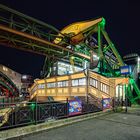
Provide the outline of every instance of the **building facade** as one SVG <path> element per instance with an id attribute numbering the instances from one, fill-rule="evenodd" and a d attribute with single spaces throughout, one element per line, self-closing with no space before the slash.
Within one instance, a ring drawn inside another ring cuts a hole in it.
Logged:
<path id="1" fill-rule="evenodd" d="M 12 79 L 12 81 L 16 86 L 19 90 L 20 93 L 27 93 L 28 91 L 27 92 L 28 87 L 30 87 L 33 83 L 33 77 L 29 75 L 24 75 L 17 72 L 11 69 L 4 65 L 0 64 L 0 72 L 4 73 L 11 81 Z"/>
<path id="2" fill-rule="evenodd" d="M 9 68 L 8 67 L 1 64 L 0 65 L 0 71 L 5 74 L 8 78 L 12 80 L 12 82 L 16 85 L 19 90 L 21 90 L 22 85 L 21 78 L 22 75 L 19 73 Z"/>
<path id="3" fill-rule="evenodd" d="M 116 97 L 116 99 L 124 100 L 125 98 L 125 92 L 124 88 L 126 84 L 128 84 L 129 81 L 128 78 L 123 77 L 113 78 L 108 78 L 104 76 L 98 74 L 92 71 L 82 71 L 76 73 L 67 75 L 57 76 L 52 77 L 43 79 L 37 79 L 33 85 L 30 89 L 30 100 L 34 99 L 41 102 L 43 101 L 47 101 L 48 99 L 48 97 L 52 97 L 54 100 L 55 101 L 60 101 L 68 99 L 71 100 L 76 96 L 79 97 L 88 97 L 88 96 L 99 99 L 100 100 L 103 98 L 112 98 Z"/>
<path id="4" fill-rule="evenodd" d="M 137 86 L 138 84 L 140 89 L 140 82 L 139 84 L 140 80 L 139 82 L 140 78 L 139 75 L 140 77 L 140 56 L 138 54 L 134 53 L 131 54 L 129 54 L 123 57 L 123 59 L 126 64 L 131 66 L 132 71 L 132 75 L 135 80 L 137 84 Z"/>

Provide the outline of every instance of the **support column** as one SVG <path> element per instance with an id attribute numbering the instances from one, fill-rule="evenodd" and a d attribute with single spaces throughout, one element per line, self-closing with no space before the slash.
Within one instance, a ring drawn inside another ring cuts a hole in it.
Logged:
<path id="1" fill-rule="evenodd" d="M 100 67 L 99 65 L 100 69 L 101 74 L 103 71 L 103 57 L 102 46 L 101 33 L 101 27 L 99 23 L 98 26 L 98 53 L 99 59 L 99 63 Z"/>

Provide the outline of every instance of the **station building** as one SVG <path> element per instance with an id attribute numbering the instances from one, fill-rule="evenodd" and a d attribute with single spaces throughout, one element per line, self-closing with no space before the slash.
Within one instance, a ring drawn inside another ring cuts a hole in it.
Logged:
<path id="1" fill-rule="evenodd" d="M 124 100 L 125 98 L 125 86 L 128 84 L 129 80 L 128 78 L 122 77 L 117 78 L 115 77 L 109 78 L 101 75 L 97 73 L 90 70 L 85 70 L 87 71 L 81 71 L 76 73 L 63 75 L 50 77 L 48 78 L 41 79 L 37 79 L 35 80 L 33 85 L 30 89 L 30 100 L 36 100 L 40 102 L 49 100 L 49 97 L 53 98 L 54 101 L 60 101 L 68 99 L 71 100 L 75 98 L 76 97 L 82 98 L 83 97 L 95 99 L 110 98 L 116 97 L 118 99 Z"/>

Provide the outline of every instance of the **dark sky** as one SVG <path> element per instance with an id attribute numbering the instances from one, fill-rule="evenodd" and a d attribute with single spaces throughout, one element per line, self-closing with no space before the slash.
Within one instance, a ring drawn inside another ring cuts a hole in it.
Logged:
<path id="1" fill-rule="evenodd" d="M 111 39 L 115 45 L 121 55 L 122 56 L 129 53 L 140 53 L 140 48 L 139 44 L 140 40 L 140 6 L 138 0 L 104 0 L 21 0 L 0 0 L 0 3 L 12 8 L 25 14 L 33 17 L 40 20 L 52 25 L 59 29 L 61 29 L 65 26 L 73 22 L 85 20 L 90 19 L 101 16 L 106 19 L 106 29 Z M 34 55 L 36 54 L 22 52 L 14 49 L 10 49 L 2 46 L 0 46 L 0 62 L 9 66 L 15 70 L 21 73 L 32 74 L 30 75 L 38 76 L 43 65 L 44 57 L 39 55 Z"/>

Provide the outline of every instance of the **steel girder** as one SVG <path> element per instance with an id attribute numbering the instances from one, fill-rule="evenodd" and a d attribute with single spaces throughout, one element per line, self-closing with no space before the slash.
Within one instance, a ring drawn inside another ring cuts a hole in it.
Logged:
<path id="1" fill-rule="evenodd" d="M 71 45 L 68 42 L 69 38 L 61 33 L 60 31 L 54 27 L 43 22 L 23 14 L 19 12 L 2 5 L 0 5 L 0 44 L 12 47 L 26 51 L 33 52 L 39 54 L 44 55 L 48 57 L 53 57 L 57 59 L 66 58 L 70 56 L 70 55 L 74 55 L 81 58 L 90 59 L 90 57 L 81 53 L 75 52 L 72 48 L 68 48 L 65 46 Z M 62 43 L 64 40 L 65 44 L 65 45 L 61 45 L 55 44 L 54 40 L 57 38 L 62 38 L 63 38 Z M 61 34 L 61 37 L 57 35 L 57 34 Z"/>

